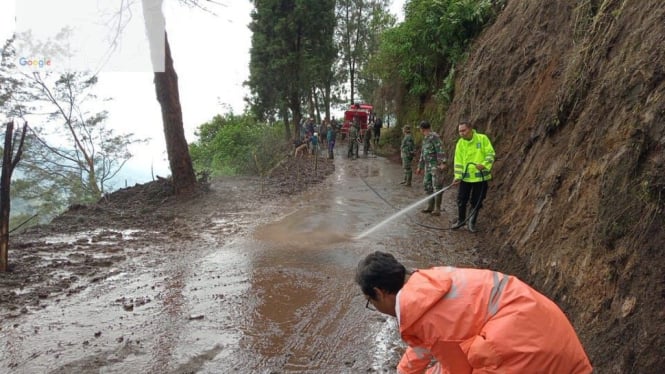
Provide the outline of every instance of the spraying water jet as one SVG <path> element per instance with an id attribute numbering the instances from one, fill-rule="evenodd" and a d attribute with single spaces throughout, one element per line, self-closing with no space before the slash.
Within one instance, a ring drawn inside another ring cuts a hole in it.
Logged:
<path id="1" fill-rule="evenodd" d="M 420 200 L 395 213 L 367 230 L 352 238 L 352 240 L 357 240 L 369 235 L 380 228 L 385 225 L 389 222 L 404 214 L 410 210 L 416 207 L 439 194 L 447 190 L 453 186 L 453 183 L 444 188 L 431 194 Z"/>

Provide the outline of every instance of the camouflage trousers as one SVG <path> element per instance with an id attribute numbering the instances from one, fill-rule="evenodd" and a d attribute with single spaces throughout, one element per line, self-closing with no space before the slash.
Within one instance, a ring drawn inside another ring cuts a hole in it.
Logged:
<path id="1" fill-rule="evenodd" d="M 412 171 L 412 162 L 413 158 L 405 155 L 402 155 L 402 167 L 405 174 L 410 174 Z"/>
<path id="2" fill-rule="evenodd" d="M 431 194 L 442 189 L 443 187 L 444 171 L 439 169 L 435 167 L 426 167 L 424 174 L 423 183 L 424 190 L 429 194 Z"/>

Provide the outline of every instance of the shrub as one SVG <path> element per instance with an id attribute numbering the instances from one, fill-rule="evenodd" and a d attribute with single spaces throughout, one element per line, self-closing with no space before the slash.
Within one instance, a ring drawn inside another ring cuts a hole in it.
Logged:
<path id="1" fill-rule="evenodd" d="M 259 122 L 250 114 L 236 115 L 230 113 L 223 116 L 217 115 L 210 121 L 199 126 L 196 133 L 199 138 L 196 142 L 190 145 L 190 152 L 195 169 L 199 172 L 206 171 L 212 176 L 229 175 L 260 175 L 274 166 L 282 157 L 287 148 L 284 138 L 284 128 L 278 124 L 271 125 Z"/>

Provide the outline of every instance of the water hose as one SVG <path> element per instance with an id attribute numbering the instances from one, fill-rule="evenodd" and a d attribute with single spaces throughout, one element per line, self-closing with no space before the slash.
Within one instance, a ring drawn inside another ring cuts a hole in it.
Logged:
<path id="1" fill-rule="evenodd" d="M 369 189 L 388 205 L 399 213 L 410 210 L 414 207 L 427 200 L 434 197 L 439 194 L 444 192 L 449 189 L 454 185 L 454 181 L 449 185 L 439 190 L 419 201 L 401 210 L 386 199 L 362 177 L 359 178 L 366 184 Z M 355 237 L 357 239 L 364 237 L 385 223 L 399 216 L 397 213 L 376 225 L 371 229 L 364 232 Z M 463 225 L 467 223 L 470 218 L 477 212 L 481 203 L 483 194 L 485 191 L 481 190 L 480 196 L 474 207 L 463 223 Z M 419 226 L 430 229 L 443 231 L 452 230 L 452 226 L 447 228 L 432 226 L 422 223 L 414 219 L 414 223 Z M 476 165 L 472 162 L 468 162 L 465 167 L 464 176 L 468 171 L 469 165 Z M 484 177 L 484 173 L 481 171 L 482 182 L 485 182 Z"/>

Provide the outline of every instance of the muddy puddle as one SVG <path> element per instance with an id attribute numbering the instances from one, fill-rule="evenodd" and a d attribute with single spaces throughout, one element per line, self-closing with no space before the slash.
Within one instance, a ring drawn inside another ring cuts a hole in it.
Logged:
<path id="1" fill-rule="evenodd" d="M 260 211 L 232 212 L 220 211 L 185 240 L 144 242 L 138 250 L 144 255 L 115 263 L 111 275 L 77 293 L 2 321 L 0 333 L 0 373 L 340 373 L 393 372 L 403 350 L 394 319 L 366 309 L 364 298 L 353 281 L 355 266 L 364 255 L 377 250 L 393 252 L 410 267 L 431 266 L 447 256 L 455 263 L 467 261 L 465 255 L 446 248 L 445 242 L 455 240 L 448 231 L 433 231 L 415 223 L 421 221 L 435 227 L 447 227 L 450 216 L 420 218 L 414 211 L 399 217 L 361 239 L 352 239 L 396 212 L 395 207 L 405 207 L 423 197 L 422 189 L 400 187 L 402 168 L 381 158 L 350 160 L 339 158 L 335 160 L 335 172 L 325 181 L 298 195 L 265 204 Z M 94 233 L 100 243 L 122 247 L 123 241 L 133 239 L 139 232 L 118 230 L 113 234 Z M 89 239 L 74 235 L 46 239 L 64 245 L 61 257 L 78 256 L 71 244 Z M 444 200 L 448 211 L 452 211 L 452 201 Z"/>

